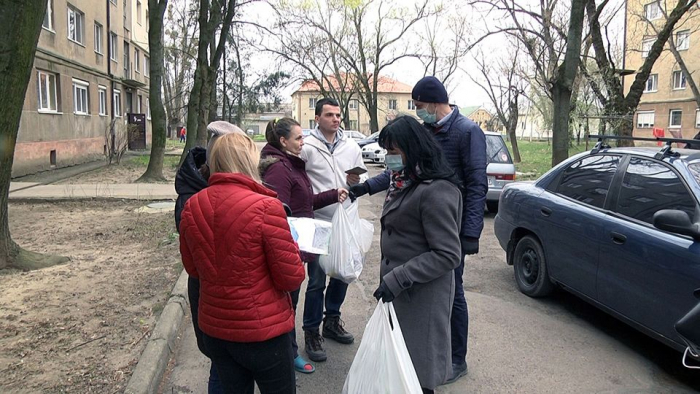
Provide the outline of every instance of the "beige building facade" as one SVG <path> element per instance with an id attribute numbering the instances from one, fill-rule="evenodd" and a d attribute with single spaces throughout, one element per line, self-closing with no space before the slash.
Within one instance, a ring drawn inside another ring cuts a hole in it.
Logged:
<path id="1" fill-rule="evenodd" d="M 147 19 L 147 0 L 113 0 L 96 2 L 91 0 L 48 0 L 47 9 L 37 47 L 33 68 L 25 97 L 15 153 L 12 176 L 19 176 L 59 167 L 63 167 L 103 158 L 109 138 L 105 136 L 113 118 L 118 122 L 140 121 L 146 130 L 135 137 L 136 147 L 150 143 L 150 112 L 148 108 L 148 85 L 149 81 Z"/>
<path id="2" fill-rule="evenodd" d="M 409 115 L 415 117 L 415 106 L 411 97 L 412 86 L 387 77 L 380 77 L 378 88 L 378 125 L 380 130 L 391 120 L 400 115 Z M 292 94 L 292 116 L 306 129 L 316 128 L 315 115 L 315 108 L 317 101 L 323 97 L 318 86 L 314 81 L 304 81 L 300 88 Z M 355 93 L 350 99 L 349 106 L 349 122 L 343 124 L 345 129 L 359 131 L 366 135 L 370 135 L 370 119 L 368 111 L 361 105 Z"/>
<path id="3" fill-rule="evenodd" d="M 664 51 L 655 63 L 634 117 L 634 136 L 649 137 L 663 133 L 667 137 L 693 138 L 700 130 L 700 111 L 685 76 L 667 44 Z M 642 65 L 651 46 L 656 38 L 655 28 L 659 31 L 665 22 L 664 13 L 670 13 L 677 1 L 673 0 L 662 1 L 654 0 L 631 0 L 626 2 L 625 69 L 638 70 Z M 700 7 L 693 7 L 689 13 L 676 24 L 672 38 L 689 71 L 693 75 L 696 84 L 700 84 Z M 636 75 L 624 76 L 624 93 L 628 93 Z"/>

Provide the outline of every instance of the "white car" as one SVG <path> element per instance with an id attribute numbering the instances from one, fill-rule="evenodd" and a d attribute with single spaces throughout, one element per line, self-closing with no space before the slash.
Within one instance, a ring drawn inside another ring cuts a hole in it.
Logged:
<path id="1" fill-rule="evenodd" d="M 371 161 L 375 163 L 381 163 L 383 164 L 385 160 L 386 150 L 380 147 L 377 142 L 365 145 L 362 149 L 362 156 L 363 160 L 367 161 Z"/>
<path id="2" fill-rule="evenodd" d="M 358 131 L 350 130 L 343 130 L 344 134 L 348 136 L 348 137 L 357 141 L 367 138 L 367 136 Z"/>

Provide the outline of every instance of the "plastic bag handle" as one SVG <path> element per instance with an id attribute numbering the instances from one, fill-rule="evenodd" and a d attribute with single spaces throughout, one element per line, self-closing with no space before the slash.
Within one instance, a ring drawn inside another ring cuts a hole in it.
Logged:
<path id="1" fill-rule="evenodd" d="M 390 302 L 384 303 L 384 302 L 380 300 L 382 304 L 382 308 L 381 308 L 383 313 L 388 320 L 392 331 L 394 331 L 394 327 L 393 320 L 395 317 L 395 310 L 394 310 L 392 302 Z"/>

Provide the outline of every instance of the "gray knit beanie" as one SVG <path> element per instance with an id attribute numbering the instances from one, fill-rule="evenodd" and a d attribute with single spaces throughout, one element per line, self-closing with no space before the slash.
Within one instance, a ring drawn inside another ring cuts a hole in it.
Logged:
<path id="1" fill-rule="evenodd" d="M 207 128 L 207 132 L 209 136 L 209 140 L 207 144 L 206 157 L 206 161 L 209 165 L 209 160 L 210 152 L 216 139 L 223 135 L 232 133 L 237 132 L 242 134 L 246 134 L 237 126 L 225 121 L 215 121 L 208 124 Z"/>

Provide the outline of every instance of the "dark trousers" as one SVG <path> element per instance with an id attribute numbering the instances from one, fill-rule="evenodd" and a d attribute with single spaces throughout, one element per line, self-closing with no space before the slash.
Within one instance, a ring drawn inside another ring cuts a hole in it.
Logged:
<path id="1" fill-rule="evenodd" d="M 463 285 L 464 257 L 461 263 L 454 271 L 455 275 L 455 292 L 451 318 L 451 334 L 452 364 L 461 364 L 466 362 L 468 330 L 468 310 Z"/>
<path id="2" fill-rule="evenodd" d="M 225 393 L 238 394 L 253 394 L 256 382 L 261 394 L 296 394 L 295 375 L 293 365 L 292 349 L 289 334 L 285 333 L 277 337 L 261 342 L 254 342 L 246 343 L 226 341 L 204 334 L 204 342 L 216 368 Z"/>
<path id="3" fill-rule="evenodd" d="M 331 317 L 340 316 L 340 308 L 346 296 L 348 285 L 340 280 L 331 278 L 326 288 L 326 275 L 318 262 L 318 257 L 315 260 L 307 264 L 309 282 L 306 290 L 303 319 L 303 330 L 317 330 L 322 322 L 324 311 L 324 301 L 325 303 L 325 315 Z"/>
<path id="4" fill-rule="evenodd" d="M 298 355 L 298 345 L 296 339 L 296 321 L 295 326 L 293 330 L 289 333 L 292 345 L 293 355 L 295 359 Z M 294 311 L 296 316 L 297 307 L 300 293 L 300 288 L 290 293 L 291 298 Z"/>
<path id="5" fill-rule="evenodd" d="M 203 333 L 198 325 L 198 308 L 200 285 L 199 279 L 191 277 L 188 277 L 188 295 L 191 312 L 191 316 L 196 339 L 199 350 L 206 356 L 209 357 L 204 345 L 203 338 Z M 208 394 L 223 394 L 223 391 L 220 380 L 212 363 L 210 370 L 210 374 L 208 382 Z"/>

